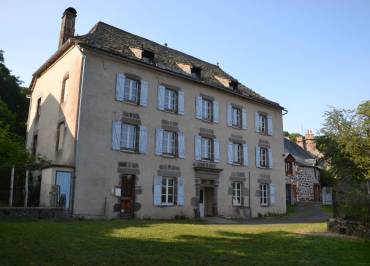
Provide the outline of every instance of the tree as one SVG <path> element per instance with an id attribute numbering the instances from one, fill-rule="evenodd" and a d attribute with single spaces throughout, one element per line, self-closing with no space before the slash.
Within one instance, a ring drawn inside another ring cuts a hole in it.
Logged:
<path id="1" fill-rule="evenodd" d="M 341 217 L 360 220 L 366 223 L 370 223 L 370 197 L 367 186 L 370 179 L 370 100 L 359 105 L 357 109 L 353 110 L 339 109 L 333 108 L 325 113 L 325 121 L 323 129 L 321 131 L 322 135 L 316 138 L 317 149 L 323 154 L 322 159 L 328 167 L 328 174 L 335 177 L 335 186 L 336 196 L 335 203 L 336 215 Z"/>
<path id="2" fill-rule="evenodd" d="M 302 136 L 301 134 L 297 133 L 289 133 L 288 131 L 284 131 L 284 133 L 283 131 L 284 137 L 288 137 L 290 141 L 291 140 L 292 142 L 296 142 L 298 136 Z"/>

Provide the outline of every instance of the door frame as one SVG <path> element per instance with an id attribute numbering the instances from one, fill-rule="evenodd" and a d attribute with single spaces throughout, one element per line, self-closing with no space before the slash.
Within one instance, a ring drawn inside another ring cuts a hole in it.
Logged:
<path id="1" fill-rule="evenodd" d="M 136 182 L 137 178 L 136 175 L 129 175 L 125 174 L 127 175 L 121 175 L 121 186 L 120 209 L 120 215 L 123 216 L 134 217 L 135 213 L 135 200 L 136 196 L 135 192 Z M 132 178 L 131 182 L 130 187 L 131 192 L 129 196 L 125 197 L 126 191 L 124 187 L 125 186 L 124 179 L 128 180 L 128 176 Z M 124 211 L 125 209 L 125 202 L 129 204 L 129 211 Z"/>

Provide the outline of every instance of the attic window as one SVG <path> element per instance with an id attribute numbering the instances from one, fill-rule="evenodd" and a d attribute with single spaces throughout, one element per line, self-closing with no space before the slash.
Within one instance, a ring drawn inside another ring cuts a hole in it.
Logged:
<path id="1" fill-rule="evenodd" d="M 200 78 L 201 76 L 201 69 L 202 68 L 198 67 L 193 66 L 191 69 L 191 74 L 193 77 Z"/>
<path id="2" fill-rule="evenodd" d="M 238 81 L 230 81 L 229 85 L 230 87 L 231 88 L 236 91 L 238 88 Z"/>
<path id="3" fill-rule="evenodd" d="M 154 52 L 146 50 L 142 50 L 142 58 L 144 62 L 149 63 L 154 63 Z"/>

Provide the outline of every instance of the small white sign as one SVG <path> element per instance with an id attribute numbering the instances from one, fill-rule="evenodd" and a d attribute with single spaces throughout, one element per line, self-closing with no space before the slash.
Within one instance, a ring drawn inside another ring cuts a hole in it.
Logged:
<path id="1" fill-rule="evenodd" d="M 117 197 L 121 197 L 121 188 L 117 187 L 115 187 L 114 190 L 114 195 Z"/>

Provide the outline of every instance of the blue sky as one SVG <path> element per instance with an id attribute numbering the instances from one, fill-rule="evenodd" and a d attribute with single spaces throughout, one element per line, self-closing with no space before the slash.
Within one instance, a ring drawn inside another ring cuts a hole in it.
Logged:
<path id="1" fill-rule="evenodd" d="M 77 9 L 76 33 L 81 35 L 85 33 L 99 20 L 163 44 L 167 42 L 169 46 L 213 63 L 219 62 L 221 67 L 240 81 L 264 96 L 279 103 L 288 109 L 289 113 L 284 118 L 284 128 L 289 131 L 302 133 L 307 129 L 320 130 L 323 120 L 322 115 L 329 105 L 341 108 L 354 108 L 361 102 L 370 98 L 370 1 L 350 0 L 346 1 L 336 0 L 300 0 L 210 1 L 189 0 L 183 1 L 49 1 L 26 1 L 2 0 L 0 22 L 0 49 L 5 51 L 6 65 L 28 86 L 34 72 L 57 48 L 60 26 L 60 18 L 65 8 L 72 6 Z"/>

